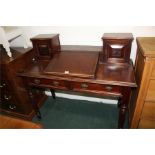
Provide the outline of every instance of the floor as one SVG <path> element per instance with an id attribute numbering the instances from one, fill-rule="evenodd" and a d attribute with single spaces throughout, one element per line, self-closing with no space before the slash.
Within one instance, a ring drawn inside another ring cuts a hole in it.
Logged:
<path id="1" fill-rule="evenodd" d="M 118 114 L 118 110 L 117 105 L 113 104 L 108 104 L 92 102 L 88 101 L 78 100 L 68 99 L 56 97 L 58 98 L 54 99 L 52 97 L 48 97 L 41 109 L 42 116 L 42 120 L 39 121 L 36 117 L 33 118 L 33 122 L 41 123 L 45 129 L 117 129 Z M 125 127 L 126 128 L 128 128 L 128 123 L 126 120 Z"/>

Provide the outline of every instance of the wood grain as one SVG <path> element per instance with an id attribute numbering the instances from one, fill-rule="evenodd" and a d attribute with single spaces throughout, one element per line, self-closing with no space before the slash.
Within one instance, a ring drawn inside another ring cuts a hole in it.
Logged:
<path id="1" fill-rule="evenodd" d="M 137 38 L 137 43 L 138 47 L 136 61 L 135 71 L 138 88 L 134 96 L 134 105 L 130 111 L 132 111 L 131 120 L 131 128 L 155 128 L 154 122 L 155 124 L 155 119 L 154 114 L 155 116 L 154 110 L 155 112 L 155 105 L 154 107 L 155 101 L 155 80 L 154 76 L 155 66 L 155 57 L 154 59 L 155 53 L 155 37 L 139 37 L 141 38 Z"/>
<path id="2" fill-rule="evenodd" d="M 0 129 L 40 129 L 44 127 L 40 124 L 38 124 L 28 121 L 27 121 L 20 119 L 15 118 L 2 115 L 0 115 Z"/>

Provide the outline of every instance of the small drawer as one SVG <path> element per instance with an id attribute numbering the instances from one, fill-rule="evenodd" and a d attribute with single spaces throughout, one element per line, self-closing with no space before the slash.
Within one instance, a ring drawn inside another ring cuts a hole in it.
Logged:
<path id="1" fill-rule="evenodd" d="M 0 89 L 5 89 L 6 86 L 6 82 L 2 81 L 0 81 Z"/>
<path id="2" fill-rule="evenodd" d="M 1 103 L 0 108 L 11 112 L 12 111 L 22 113 L 21 107 L 20 106 L 22 105 L 18 105 L 18 103 L 16 99 L 14 94 L 8 91 L 9 92 L 2 92 L 1 97 L 0 96 Z"/>
<path id="3" fill-rule="evenodd" d="M 115 94 L 120 94 L 120 87 L 118 86 L 107 85 L 99 84 L 90 83 L 80 82 L 73 82 L 73 90 L 77 90 L 90 91 L 90 92 L 94 91 L 99 92 L 103 92 L 109 94 L 113 94 L 117 93 Z"/>
<path id="4" fill-rule="evenodd" d="M 2 91 L 1 94 L 1 98 L 2 102 L 7 102 L 10 103 L 8 102 L 12 103 L 16 103 L 15 97 L 13 93 L 9 91 Z"/>
<path id="5" fill-rule="evenodd" d="M 0 108 L 4 110 L 7 110 L 9 112 L 17 112 L 22 113 L 22 112 L 21 108 L 17 105 L 13 103 L 1 103 Z"/>
<path id="6" fill-rule="evenodd" d="M 68 89 L 68 85 L 66 81 L 62 80 L 56 80 L 50 79 L 36 78 L 29 78 L 28 83 L 29 81 L 30 86 L 31 85 L 41 86 L 39 87 L 44 86 L 51 88 L 66 89 Z"/>
<path id="7" fill-rule="evenodd" d="M 10 85 L 8 80 L 4 80 L 3 77 L 0 81 L 0 87 L 1 91 L 13 91 L 12 86 Z"/>

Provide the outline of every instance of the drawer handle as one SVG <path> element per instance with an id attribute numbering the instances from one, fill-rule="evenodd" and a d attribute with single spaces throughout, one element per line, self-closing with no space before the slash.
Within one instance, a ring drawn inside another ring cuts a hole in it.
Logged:
<path id="1" fill-rule="evenodd" d="M 36 58 L 32 58 L 32 62 L 35 63 L 37 62 Z"/>
<path id="2" fill-rule="evenodd" d="M 108 91 L 110 91 L 114 88 L 110 86 L 106 86 L 105 89 Z"/>
<path id="3" fill-rule="evenodd" d="M 14 110 L 12 109 L 16 109 L 16 106 L 14 105 L 9 105 L 9 109 Z"/>
<path id="4" fill-rule="evenodd" d="M 0 84 L 0 88 L 2 88 L 7 85 L 4 83 L 1 85 Z"/>
<path id="5" fill-rule="evenodd" d="M 11 99 L 11 96 L 4 95 L 4 99 L 9 100 Z"/>
<path id="6" fill-rule="evenodd" d="M 43 48 L 47 48 L 49 46 L 45 45 L 41 44 L 43 45 L 39 45 L 39 47 Z"/>
<path id="7" fill-rule="evenodd" d="M 84 89 L 88 88 L 88 85 L 84 83 L 82 83 L 81 86 L 81 88 L 86 88 Z"/>
<path id="8" fill-rule="evenodd" d="M 59 86 L 59 82 L 57 81 L 53 81 L 53 85 L 55 86 Z"/>
<path id="9" fill-rule="evenodd" d="M 34 79 L 34 83 L 36 84 L 40 84 L 40 80 L 38 79 Z"/>

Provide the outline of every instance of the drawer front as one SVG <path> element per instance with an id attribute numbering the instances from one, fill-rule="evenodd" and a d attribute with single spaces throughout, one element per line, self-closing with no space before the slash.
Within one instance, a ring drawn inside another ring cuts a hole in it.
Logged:
<path id="1" fill-rule="evenodd" d="M 18 103 L 16 99 L 14 94 L 12 92 L 8 91 L 3 91 L 1 92 L 0 103 L 0 108 L 8 111 L 9 112 L 15 112 L 22 113 L 23 112 L 20 105 L 18 105 Z"/>
<path id="2" fill-rule="evenodd" d="M 10 91 L 6 90 L 8 91 L 4 90 L 6 91 L 1 91 L 1 101 L 4 102 L 16 103 L 15 95 Z"/>
<path id="3" fill-rule="evenodd" d="M 1 91 L 13 91 L 12 87 L 10 86 L 8 81 L 3 79 L 1 79 L 0 82 L 0 87 Z"/>
<path id="4" fill-rule="evenodd" d="M 141 118 L 150 119 L 155 121 L 155 102 L 145 102 L 142 113 Z"/>
<path id="5" fill-rule="evenodd" d="M 41 78 L 29 78 L 28 81 L 29 84 L 32 85 L 41 86 L 39 87 L 43 86 L 44 87 L 45 86 L 51 88 L 64 89 L 68 89 L 68 83 L 66 81 L 62 80 L 55 80 L 49 79 L 51 80 L 47 79 L 49 80 Z"/>
<path id="6" fill-rule="evenodd" d="M 141 118 L 138 128 L 143 129 L 155 129 L 155 121 L 152 120 L 142 119 Z"/>
<path id="7" fill-rule="evenodd" d="M 155 80 L 150 80 L 148 89 L 146 97 L 146 101 L 151 101 L 155 102 Z"/>
<path id="8" fill-rule="evenodd" d="M 91 83 L 79 82 L 73 82 L 72 84 L 73 90 L 77 91 L 94 92 L 103 93 L 108 95 L 109 94 L 118 96 L 122 93 L 120 93 L 120 88 L 119 86 L 105 85 Z"/>
<path id="9" fill-rule="evenodd" d="M 110 95 L 121 96 L 121 90 L 119 86 L 115 86 L 109 85 L 98 84 L 82 82 L 75 82 L 60 80 L 53 80 L 51 79 L 49 80 L 41 78 L 28 78 L 28 84 L 32 86 L 46 87 L 51 88 L 66 90 L 70 90 L 84 92 L 92 93 L 90 92 L 106 95 Z"/>

